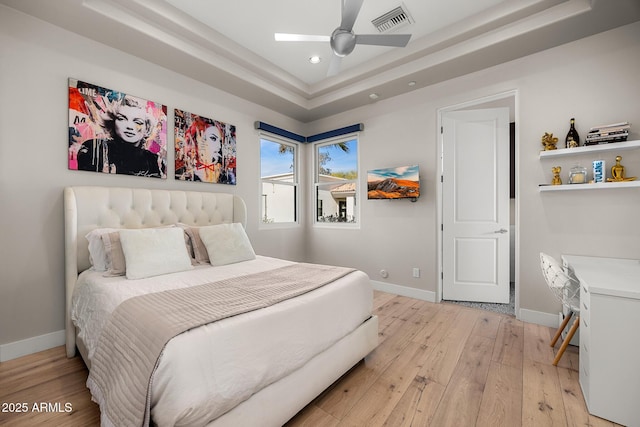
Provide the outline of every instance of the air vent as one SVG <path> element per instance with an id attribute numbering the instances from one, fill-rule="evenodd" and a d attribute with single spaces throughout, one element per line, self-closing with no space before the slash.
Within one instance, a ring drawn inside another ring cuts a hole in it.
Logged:
<path id="1" fill-rule="evenodd" d="M 377 28 L 379 32 L 383 33 L 399 27 L 407 25 L 413 22 L 413 20 L 403 4 L 394 9 L 388 12 L 373 20 L 372 19 L 372 24 Z"/>

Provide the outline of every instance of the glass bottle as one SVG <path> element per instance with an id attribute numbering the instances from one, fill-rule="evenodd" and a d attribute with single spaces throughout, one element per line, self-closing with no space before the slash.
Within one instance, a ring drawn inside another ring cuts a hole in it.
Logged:
<path id="1" fill-rule="evenodd" d="M 571 117 L 570 124 L 570 129 L 566 137 L 565 142 L 565 147 L 568 148 L 574 148 L 579 146 L 580 139 L 578 134 L 575 128 L 575 119 Z"/>

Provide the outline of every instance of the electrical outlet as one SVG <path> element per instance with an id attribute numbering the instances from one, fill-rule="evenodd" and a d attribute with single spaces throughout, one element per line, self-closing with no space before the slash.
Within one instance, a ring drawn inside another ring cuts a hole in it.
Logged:
<path id="1" fill-rule="evenodd" d="M 415 278 L 419 278 L 420 276 L 420 269 L 418 268 L 413 268 L 413 277 Z"/>

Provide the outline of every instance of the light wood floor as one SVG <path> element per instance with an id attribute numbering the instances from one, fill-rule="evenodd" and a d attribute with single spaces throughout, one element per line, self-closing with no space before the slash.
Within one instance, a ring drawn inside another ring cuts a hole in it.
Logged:
<path id="1" fill-rule="evenodd" d="M 618 426 L 588 414 L 578 381 L 578 352 L 570 346 L 557 367 L 552 366 L 554 351 L 548 344 L 553 331 L 549 328 L 521 322 L 509 316 L 446 303 L 435 304 L 376 291 L 373 307 L 380 320 L 379 345 L 370 355 L 292 419 L 286 426 L 435 426 L 440 427 L 495 426 Z M 50 350 L 0 364 L 0 404 L 26 402 L 28 413 L 0 413 L 0 426 L 86 426 L 99 425 L 99 411 L 85 387 L 87 371 L 80 358 L 66 359 L 62 346 Z M 33 404 L 43 403 L 59 404 L 59 412 L 33 412 Z M 64 413 L 65 403 L 69 403 L 73 411 Z"/>

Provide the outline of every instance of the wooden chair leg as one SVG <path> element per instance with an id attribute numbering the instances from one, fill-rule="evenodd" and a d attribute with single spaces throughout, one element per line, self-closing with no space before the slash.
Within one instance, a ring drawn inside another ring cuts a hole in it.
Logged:
<path id="1" fill-rule="evenodd" d="M 573 324 L 561 346 L 552 364 L 556 367 L 563 354 L 576 332 L 579 326 L 580 320 L 580 316 L 576 316 Z"/>
<path id="2" fill-rule="evenodd" d="M 562 332 L 565 328 L 567 325 L 573 314 L 573 310 L 572 312 L 571 310 L 567 316 L 566 315 L 562 323 L 558 329 L 557 330 L 550 344 L 551 347 L 554 347 Z"/>

